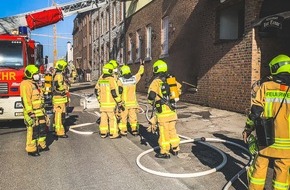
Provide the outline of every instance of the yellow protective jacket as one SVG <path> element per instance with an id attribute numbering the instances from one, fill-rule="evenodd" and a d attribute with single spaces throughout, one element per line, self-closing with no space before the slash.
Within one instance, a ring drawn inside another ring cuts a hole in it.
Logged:
<path id="1" fill-rule="evenodd" d="M 112 76 L 110 76 L 102 75 L 98 80 L 96 85 L 95 88 L 97 92 L 97 97 L 100 104 L 100 111 L 114 111 L 117 105 L 117 102 L 121 102 L 121 98 L 119 94 L 118 93 L 118 88 L 117 83 L 114 77 Z"/>
<path id="2" fill-rule="evenodd" d="M 171 109 L 166 103 L 161 103 L 161 108 L 162 112 L 156 112 L 157 120 L 159 122 L 166 122 L 170 121 L 177 120 L 177 114 L 175 109 Z M 148 98 L 151 103 L 152 99 L 151 94 L 156 94 L 156 96 L 154 98 L 155 103 L 159 101 L 159 103 L 162 97 L 163 99 L 163 93 L 162 95 L 161 89 L 163 82 L 160 78 L 155 78 L 151 83 L 148 90 Z M 178 89 L 182 88 L 181 87 L 181 85 L 178 81 L 177 84 Z M 167 103 L 169 103 L 168 101 Z"/>
<path id="3" fill-rule="evenodd" d="M 145 66 L 141 65 L 136 75 L 131 76 L 133 77 L 128 78 L 120 77 L 118 80 L 118 87 L 122 89 L 121 98 L 126 108 L 139 108 L 136 95 L 136 86 L 139 81 L 140 81 L 141 77 L 141 76 L 144 72 L 144 67 Z"/>
<path id="4" fill-rule="evenodd" d="M 274 121 L 274 144 L 259 151 L 260 154 L 266 156 L 277 158 L 290 158 L 290 98 L 290 88 L 287 94 L 286 93 L 288 86 L 272 81 L 262 83 L 261 88 L 257 92 L 256 97 L 252 99 L 252 107 L 262 108 L 263 112 L 261 113 L 261 117 L 269 118 L 270 117 L 275 117 L 278 111 L 284 97 L 285 95 L 285 99 L 275 120 Z M 263 127 L 261 126 L 255 126 L 258 127 Z"/>
<path id="5" fill-rule="evenodd" d="M 28 80 L 23 80 L 20 85 L 20 95 L 22 100 L 23 106 L 23 110 L 25 118 L 28 114 L 29 113 L 34 113 L 36 117 L 39 117 L 44 116 L 43 103 L 43 97 L 42 90 L 40 89 L 35 81 L 26 79 Z"/>
<path id="6" fill-rule="evenodd" d="M 60 103 L 58 104 L 67 103 L 68 101 L 67 93 L 68 91 L 68 86 L 65 82 L 64 80 L 65 80 L 62 72 L 56 72 L 53 78 L 53 103 Z"/>

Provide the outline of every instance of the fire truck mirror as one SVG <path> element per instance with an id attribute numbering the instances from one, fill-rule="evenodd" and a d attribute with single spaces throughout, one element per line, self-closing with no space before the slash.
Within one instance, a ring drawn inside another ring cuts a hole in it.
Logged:
<path id="1" fill-rule="evenodd" d="M 43 46 L 42 44 L 38 44 L 36 45 L 36 49 L 35 56 L 36 54 L 35 59 L 35 61 L 36 65 L 41 66 L 39 65 L 43 65 Z"/>

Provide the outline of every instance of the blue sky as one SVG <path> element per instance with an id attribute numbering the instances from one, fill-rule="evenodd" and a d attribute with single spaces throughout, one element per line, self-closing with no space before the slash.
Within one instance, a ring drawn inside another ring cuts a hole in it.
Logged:
<path id="1" fill-rule="evenodd" d="M 0 18 L 12 16 L 14 15 L 36 10 L 41 9 L 52 6 L 52 0 L 1 0 L 2 6 L 0 6 Z M 73 21 L 76 15 L 74 15 L 69 17 L 65 17 L 63 21 L 59 21 L 56 25 L 58 37 L 59 36 L 69 37 L 72 38 Z M 42 43 L 44 46 L 44 57 L 45 55 L 49 56 L 49 61 L 52 62 L 53 58 L 53 38 L 49 37 L 43 37 L 32 35 L 31 38 Z M 57 52 L 59 58 L 66 55 L 66 49 L 68 41 L 72 42 L 72 40 L 67 39 L 57 38 Z M 43 34 L 53 36 L 53 25 L 47 26 L 42 28 L 31 31 L 31 33 L 39 34 Z M 75 0 L 55 0 L 55 3 L 60 4 L 69 2 L 73 2 Z"/>

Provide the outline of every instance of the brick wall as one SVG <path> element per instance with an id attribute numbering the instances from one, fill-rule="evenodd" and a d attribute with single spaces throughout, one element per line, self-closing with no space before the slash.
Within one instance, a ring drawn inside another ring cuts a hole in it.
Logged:
<path id="1" fill-rule="evenodd" d="M 170 73 L 174 74 L 180 82 L 184 81 L 198 86 L 198 92 L 193 94 L 188 91 L 190 86 L 183 84 L 183 89 L 185 93 L 182 95 L 182 99 L 190 102 L 217 108 L 240 112 L 244 112 L 250 105 L 251 70 L 252 50 L 251 42 L 252 38 L 250 30 L 246 31 L 246 35 L 240 40 L 224 43 L 216 43 L 216 13 L 218 8 L 222 5 L 217 1 L 199 1 L 185 0 L 181 1 L 167 0 L 156 0 L 151 3 L 131 17 L 127 22 L 128 29 L 126 34 L 132 33 L 134 35 L 138 29 L 145 31 L 146 24 L 151 24 L 154 30 L 157 35 L 156 39 L 152 41 L 153 45 L 152 50 L 152 61 L 146 63 L 146 72 L 138 86 L 138 90 L 146 92 L 145 83 L 149 81 L 152 75 L 152 63 L 159 58 L 160 52 L 160 36 L 161 20 L 163 16 L 168 16 L 175 30 L 169 31 L 169 57 L 164 58 L 168 63 Z M 132 68 L 133 72 L 137 70 L 137 65 L 133 63 Z"/>

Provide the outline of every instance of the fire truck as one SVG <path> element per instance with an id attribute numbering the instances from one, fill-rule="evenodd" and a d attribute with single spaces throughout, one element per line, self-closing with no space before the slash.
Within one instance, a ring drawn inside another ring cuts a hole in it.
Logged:
<path id="1" fill-rule="evenodd" d="M 39 28 L 54 24 L 64 19 L 64 17 L 70 16 L 75 14 L 93 10 L 100 8 L 102 5 L 107 4 L 105 0 L 94 1 L 92 0 L 79 0 L 59 5 L 55 5 L 50 7 L 9 17 L 0 18 L 0 121 L 7 120 L 23 119 L 22 104 L 20 96 L 20 84 L 23 79 L 25 67 L 29 64 L 34 64 L 38 66 L 43 73 L 44 64 L 43 61 L 43 46 L 39 43 L 30 38 L 29 31 Z"/>

